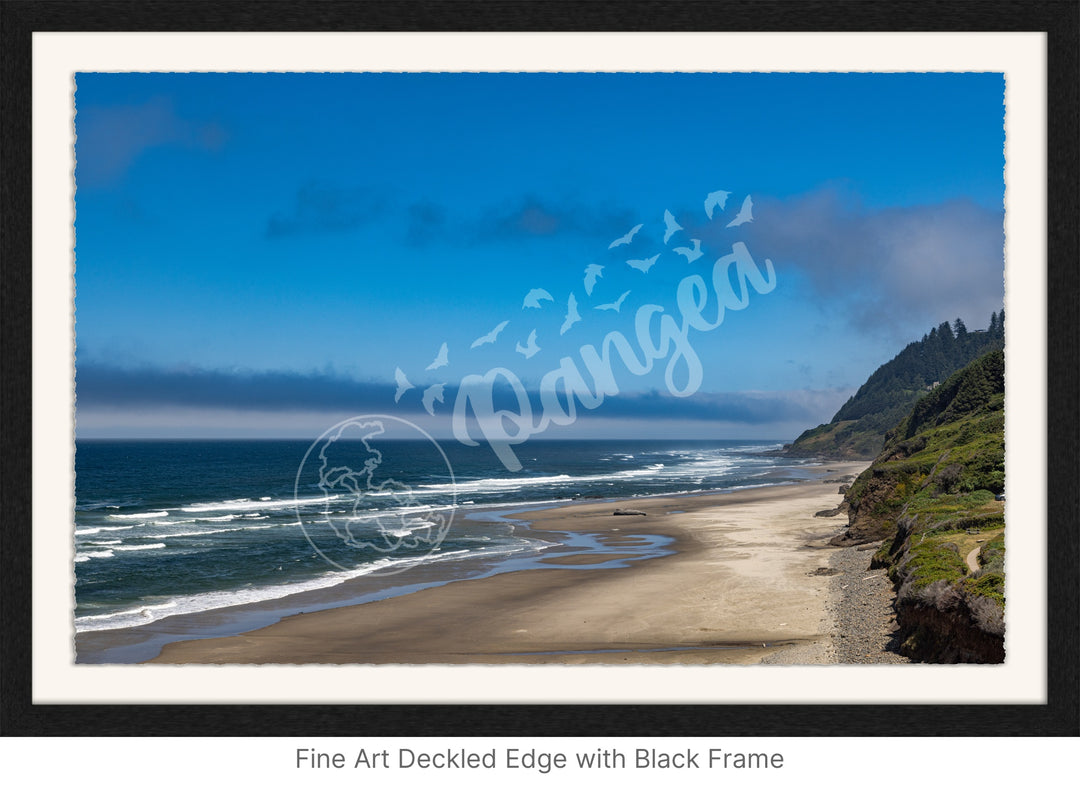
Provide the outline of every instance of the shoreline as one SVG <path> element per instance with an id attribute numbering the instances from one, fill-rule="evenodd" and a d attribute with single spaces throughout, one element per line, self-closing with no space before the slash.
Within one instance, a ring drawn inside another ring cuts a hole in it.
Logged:
<path id="1" fill-rule="evenodd" d="M 597 538 L 599 547 L 588 553 L 564 551 L 560 562 L 470 579 L 447 582 L 379 600 L 287 615 L 271 625 L 227 636 L 168 642 L 154 663 L 330 664 L 452 664 L 553 663 L 652 664 L 757 663 L 770 656 L 798 655 L 792 664 L 819 664 L 833 662 L 830 578 L 817 573 L 838 550 L 826 541 L 846 524 L 846 517 L 813 517 L 815 512 L 836 506 L 839 499 L 835 477 L 859 473 L 866 462 L 837 462 L 819 466 L 817 480 L 710 494 L 642 497 L 626 500 L 583 502 L 514 513 L 514 521 L 527 521 L 530 534 L 584 534 Z M 672 553 L 642 561 L 624 557 L 643 535 L 670 537 Z M 646 510 L 647 516 L 612 516 L 619 506 Z M 601 562 L 623 566 L 602 569 Z"/>

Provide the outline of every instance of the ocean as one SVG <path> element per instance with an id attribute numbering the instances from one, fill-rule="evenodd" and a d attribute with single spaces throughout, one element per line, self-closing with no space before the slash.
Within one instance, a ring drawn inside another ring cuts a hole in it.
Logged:
<path id="1" fill-rule="evenodd" d="M 486 446 L 468 447 L 453 441 L 351 439 L 344 435 L 324 444 L 285 440 L 157 441 L 77 441 L 74 517 L 75 629 L 78 633 L 145 625 L 173 615 L 200 613 L 227 606 L 279 599 L 290 594 L 327 588 L 360 576 L 383 576 L 387 590 L 395 585 L 394 571 L 418 566 L 428 569 L 427 577 L 452 576 L 467 568 L 496 568 L 504 560 L 523 561 L 553 549 L 552 540 L 531 535 L 513 514 L 587 498 L 609 499 L 722 490 L 795 482 L 811 475 L 804 463 L 764 454 L 781 446 L 775 441 L 667 441 L 659 440 L 531 441 L 516 448 L 524 468 L 509 473 Z M 567 550 L 578 553 L 592 549 L 588 536 L 566 536 Z M 663 553 L 662 540 L 640 549 L 647 557 Z M 483 559 L 484 565 L 448 562 Z"/>

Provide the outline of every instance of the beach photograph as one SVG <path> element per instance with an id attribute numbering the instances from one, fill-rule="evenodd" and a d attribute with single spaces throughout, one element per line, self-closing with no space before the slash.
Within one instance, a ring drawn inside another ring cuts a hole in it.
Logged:
<path id="1" fill-rule="evenodd" d="M 999 664 L 1006 662 L 1005 276 L 1005 81 L 1003 73 L 99 72 L 74 74 L 74 304 L 75 482 L 71 545 L 73 662 L 80 665 L 846 665 Z"/>

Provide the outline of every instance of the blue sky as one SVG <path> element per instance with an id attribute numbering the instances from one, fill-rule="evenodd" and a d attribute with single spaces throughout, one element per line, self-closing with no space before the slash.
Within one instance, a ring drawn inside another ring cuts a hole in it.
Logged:
<path id="1" fill-rule="evenodd" d="M 533 394 L 544 375 L 614 332 L 633 339 L 635 310 L 652 303 L 677 319 L 676 291 L 686 276 L 711 274 L 714 263 L 742 242 L 760 267 L 771 260 L 777 284 L 710 331 L 687 336 L 703 369 L 701 383 L 690 397 L 674 398 L 663 380 L 664 359 L 643 376 L 616 367 L 619 392 L 555 436 L 667 436 L 789 439 L 828 418 L 873 370 L 936 324 L 961 316 L 970 327 L 984 327 L 1002 302 L 1003 80 L 1000 74 L 685 75 L 681 74 L 78 74 L 76 82 L 76 303 L 78 436 L 314 436 L 345 416 L 374 413 L 397 414 L 445 437 L 461 379 L 504 367 Z M 731 195 L 709 220 L 704 198 L 721 189 Z M 692 262 L 673 250 L 700 238 L 704 255 Z M 521 307 L 532 288 L 552 294 L 538 309 Z M 585 293 L 584 272 L 588 265 L 604 266 L 591 294 Z M 581 320 L 559 334 L 573 293 Z M 528 358 L 515 350 L 535 330 L 539 351 Z M 750 195 L 753 221 L 728 227 Z M 471 343 L 505 321 L 497 341 L 473 349 Z M 421 403 L 428 386 L 443 384 L 443 402 Z M 414 387 L 395 400 L 398 367 Z M 665 244 L 665 210 L 682 226 Z M 608 246 L 638 224 L 644 226 L 628 245 Z M 448 364 L 426 371 L 445 342 Z M 627 265 L 660 254 L 647 273 Z M 596 310 L 630 291 L 619 311 Z"/>

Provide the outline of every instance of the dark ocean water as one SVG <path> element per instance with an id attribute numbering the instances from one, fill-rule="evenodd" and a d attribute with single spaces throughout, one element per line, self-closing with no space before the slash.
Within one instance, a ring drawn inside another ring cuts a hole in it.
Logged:
<path id="1" fill-rule="evenodd" d="M 74 552 L 77 632 L 141 625 L 172 615 L 278 598 L 293 593 L 327 587 L 361 575 L 383 575 L 406 566 L 472 558 L 524 556 L 551 547 L 504 518 L 464 520 L 461 513 L 485 510 L 504 513 L 583 498 L 619 498 L 779 484 L 807 477 L 798 464 L 760 454 L 780 444 L 768 441 L 533 441 L 516 449 L 524 469 L 509 473 L 486 447 L 470 448 L 448 440 L 439 446 L 424 440 L 361 440 L 343 435 L 321 444 L 302 441 L 85 441 L 77 442 Z"/>

